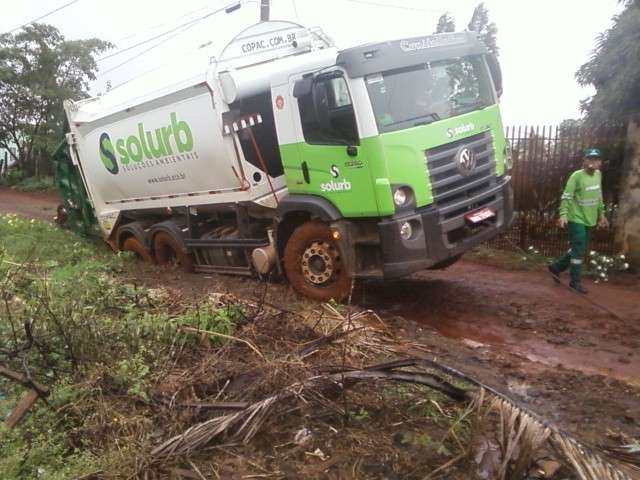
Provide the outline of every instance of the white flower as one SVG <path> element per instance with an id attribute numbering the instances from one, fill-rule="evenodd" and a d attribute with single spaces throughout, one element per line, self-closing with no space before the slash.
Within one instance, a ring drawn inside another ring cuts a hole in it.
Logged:
<path id="1" fill-rule="evenodd" d="M 522 259 L 524 261 L 528 260 L 526 259 L 528 258 L 523 256 Z"/>
<path id="2" fill-rule="evenodd" d="M 595 260 L 591 260 L 591 262 L 589 262 L 593 265 L 597 265 L 597 262 Z"/>
<path id="3" fill-rule="evenodd" d="M 595 280 L 594 282 L 595 284 L 599 284 L 600 283 L 599 280 Z"/>
<path id="4" fill-rule="evenodd" d="M 533 246 L 529 246 L 528 249 L 530 251 L 534 250 L 534 247 Z"/>
<path id="5" fill-rule="evenodd" d="M 603 267 L 599 266 L 598 265 L 597 270 L 602 270 L 602 268 Z"/>
<path id="6" fill-rule="evenodd" d="M 600 277 L 603 278 L 607 277 L 606 276 L 605 273 L 600 273 Z"/>
<path id="7" fill-rule="evenodd" d="M 591 252 L 590 250 L 590 256 L 595 256 L 596 254 L 596 252 L 592 250 Z"/>
<path id="8" fill-rule="evenodd" d="M 626 271 L 629 267 L 629 263 L 624 263 L 623 267 Z"/>

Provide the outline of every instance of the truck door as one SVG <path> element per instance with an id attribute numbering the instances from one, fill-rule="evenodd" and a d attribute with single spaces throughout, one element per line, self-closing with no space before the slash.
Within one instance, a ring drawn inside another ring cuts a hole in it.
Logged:
<path id="1" fill-rule="evenodd" d="M 326 198 L 346 217 L 362 217 L 379 215 L 369 167 L 365 154 L 361 147 L 356 116 L 347 79 L 342 71 L 337 70 L 311 77 L 297 78 L 290 79 L 289 90 L 292 94 L 292 105 L 290 118 L 297 139 L 296 152 L 291 151 L 291 157 L 284 162 L 289 192 L 317 195 Z"/>

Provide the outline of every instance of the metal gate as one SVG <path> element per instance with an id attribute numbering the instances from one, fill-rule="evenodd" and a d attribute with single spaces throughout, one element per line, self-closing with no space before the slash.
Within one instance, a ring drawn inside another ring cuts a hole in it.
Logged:
<path id="1" fill-rule="evenodd" d="M 512 173 L 515 198 L 515 217 L 512 229 L 501 237 L 491 242 L 492 247 L 510 247 L 510 241 L 525 249 L 532 245 L 544 255 L 556 256 L 567 249 L 567 233 L 557 227 L 558 209 L 562 191 L 570 174 L 581 167 L 583 149 L 590 147 L 599 148 L 603 153 L 603 193 L 607 216 L 612 224 L 618 204 L 619 187 L 626 139 L 626 129 L 622 126 L 614 126 L 593 130 L 564 124 L 559 126 L 509 127 L 505 131 L 513 150 L 514 162 Z M 604 254 L 615 254 L 614 229 L 612 225 L 609 229 L 593 231 L 590 248 Z"/>

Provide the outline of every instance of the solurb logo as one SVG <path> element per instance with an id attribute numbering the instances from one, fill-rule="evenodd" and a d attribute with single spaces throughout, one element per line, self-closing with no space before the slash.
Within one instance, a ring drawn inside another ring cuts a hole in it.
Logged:
<path id="1" fill-rule="evenodd" d="M 165 127 L 158 128 L 153 131 L 145 131 L 143 123 L 139 123 L 137 135 L 133 135 L 123 138 L 117 139 L 113 143 L 108 133 L 102 133 L 99 139 L 99 152 L 102 163 L 111 174 L 118 174 L 120 170 L 120 165 L 127 165 L 131 162 L 140 162 L 157 159 L 178 153 L 187 153 L 193 150 L 193 138 L 191 130 L 187 122 L 183 121 L 178 121 L 176 113 L 172 112 L 170 116 L 170 124 Z"/>

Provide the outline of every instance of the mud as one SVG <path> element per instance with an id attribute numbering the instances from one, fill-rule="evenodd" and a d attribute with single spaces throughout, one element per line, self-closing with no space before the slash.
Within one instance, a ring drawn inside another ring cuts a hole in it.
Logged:
<path id="1" fill-rule="evenodd" d="M 640 290 L 635 286 L 591 284 L 588 298 L 577 295 L 542 272 L 507 271 L 489 266 L 463 261 L 442 272 L 424 272 L 402 281 L 369 284 L 362 287 L 356 296 L 356 301 L 385 315 L 397 315 L 434 329 L 446 337 L 467 340 L 521 356 L 550 367 L 560 366 L 590 374 L 602 374 L 640 387 Z"/>
<path id="2" fill-rule="evenodd" d="M 0 186 L 0 213 L 13 213 L 30 218 L 34 218 L 53 222 L 56 212 L 56 207 L 61 203 L 58 194 L 54 192 L 21 192 L 8 187 Z"/>

